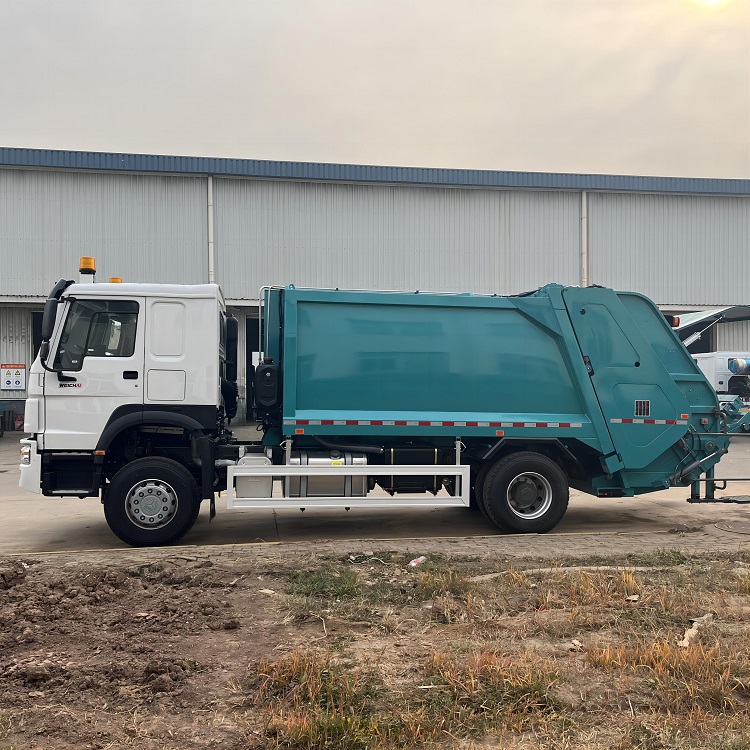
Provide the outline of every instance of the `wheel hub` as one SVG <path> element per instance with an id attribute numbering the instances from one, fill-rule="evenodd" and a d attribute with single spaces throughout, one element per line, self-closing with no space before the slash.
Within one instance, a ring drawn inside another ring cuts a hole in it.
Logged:
<path id="1" fill-rule="evenodd" d="M 177 495 L 173 488 L 164 481 L 153 479 L 148 479 L 140 482 L 130 489 L 126 497 L 125 506 L 126 513 L 130 521 L 138 527 L 151 530 L 165 526 L 173 519 L 177 511 L 178 505 Z"/>
<path id="2" fill-rule="evenodd" d="M 526 472 L 515 477 L 508 486 L 507 495 L 508 505 L 511 511 L 520 518 L 532 520 L 541 517 L 550 508 L 552 501 L 552 489 L 549 481 L 543 475 L 533 472 Z"/>
<path id="3" fill-rule="evenodd" d="M 513 489 L 513 500 L 516 507 L 520 509 L 527 509 L 533 505 L 537 499 L 537 488 L 530 479 L 524 478 L 517 483 Z"/>

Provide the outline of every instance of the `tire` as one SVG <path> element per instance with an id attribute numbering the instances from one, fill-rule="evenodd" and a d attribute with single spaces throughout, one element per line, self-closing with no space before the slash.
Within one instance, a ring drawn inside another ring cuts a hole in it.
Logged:
<path id="1" fill-rule="evenodd" d="M 563 517 L 567 509 L 569 498 L 569 489 L 566 475 L 559 465 L 549 458 L 536 452 L 527 451 L 510 454 L 501 459 L 491 467 L 484 481 L 481 504 L 489 519 L 502 530 L 518 533 L 544 533 L 555 527 Z"/>
<path id="2" fill-rule="evenodd" d="M 487 475 L 492 466 L 489 462 L 485 462 L 473 477 L 472 489 L 472 493 L 470 501 L 470 508 L 475 511 L 479 512 L 484 518 L 489 518 L 484 503 L 484 483 Z"/>
<path id="3" fill-rule="evenodd" d="M 171 459 L 157 457 L 139 459 L 129 463 L 117 472 L 111 480 L 103 499 L 105 518 L 113 533 L 125 543 L 135 547 L 169 545 L 181 539 L 194 525 L 200 509 L 200 499 L 198 486 L 194 477 L 183 465 Z"/>

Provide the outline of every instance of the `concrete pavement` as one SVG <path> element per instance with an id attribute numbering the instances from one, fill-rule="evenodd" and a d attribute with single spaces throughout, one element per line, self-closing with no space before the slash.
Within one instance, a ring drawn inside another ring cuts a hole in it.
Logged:
<path id="1" fill-rule="evenodd" d="M 184 545 L 199 547 L 272 543 L 282 543 L 287 553 L 301 554 L 311 551 L 356 551 L 364 548 L 404 550 L 421 549 L 469 555 L 504 555 L 539 556 L 615 554 L 667 548 L 696 552 L 750 550 L 750 505 L 690 505 L 685 502 L 688 492 L 683 488 L 676 488 L 636 498 L 598 499 L 573 491 L 567 515 L 556 529 L 547 535 L 502 535 L 478 513 L 454 508 L 394 510 L 336 510 L 308 509 L 303 515 L 297 508 L 287 510 L 227 511 L 223 497 L 217 501 L 217 517 L 209 523 L 207 507 L 203 508 L 196 526 L 183 541 Z M 21 433 L 7 434 L 0 441 L 0 555 L 128 549 L 109 531 L 98 499 L 46 498 L 18 489 L 18 443 Z M 731 450 L 718 467 L 717 476 L 750 476 L 750 440 L 737 439 Z M 742 482 L 716 494 L 750 495 L 750 482 Z"/>

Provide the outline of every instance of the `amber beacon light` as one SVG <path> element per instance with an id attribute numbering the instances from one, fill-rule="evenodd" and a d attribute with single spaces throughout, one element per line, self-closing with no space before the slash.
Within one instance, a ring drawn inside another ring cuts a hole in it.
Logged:
<path id="1" fill-rule="evenodd" d="M 96 271 L 96 261 L 94 257 L 86 256 L 82 256 L 80 259 L 79 268 L 79 272 L 83 274 L 88 274 L 93 275 Z"/>

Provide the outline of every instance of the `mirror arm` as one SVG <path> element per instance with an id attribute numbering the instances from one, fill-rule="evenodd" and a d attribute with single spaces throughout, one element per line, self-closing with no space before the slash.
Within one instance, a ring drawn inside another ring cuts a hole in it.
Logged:
<path id="1" fill-rule="evenodd" d="M 48 372 L 56 372 L 58 371 L 52 368 L 47 365 L 46 361 L 48 354 L 43 357 L 41 354 L 41 346 L 40 349 L 40 362 L 44 370 Z M 48 346 L 49 342 L 47 341 L 42 341 L 42 347 L 46 343 Z"/>
<path id="2" fill-rule="evenodd" d="M 42 366 L 45 371 L 57 374 L 58 381 L 63 382 L 77 382 L 76 378 L 72 376 L 66 375 L 60 370 L 55 369 L 48 366 L 46 361 L 46 357 L 39 356 L 39 360 Z M 43 341 L 42 345 L 46 344 L 49 345 L 49 341 Z"/>

